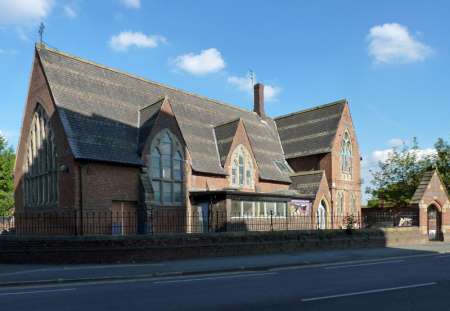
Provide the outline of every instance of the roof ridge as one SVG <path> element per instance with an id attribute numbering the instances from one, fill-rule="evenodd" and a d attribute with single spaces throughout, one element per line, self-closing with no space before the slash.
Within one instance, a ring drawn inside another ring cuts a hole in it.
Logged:
<path id="1" fill-rule="evenodd" d="M 51 48 L 44 44 L 36 44 L 36 50 L 39 51 L 43 49 L 56 54 L 69 58 L 110 71 L 127 76 L 131 78 L 136 79 L 141 81 L 159 86 L 179 92 L 183 93 L 187 95 L 194 96 L 208 101 L 217 104 L 222 105 L 238 110 L 252 114 L 257 114 L 254 112 L 234 105 L 210 98 L 205 96 L 190 92 L 174 87 L 161 83 L 136 75 L 117 69 L 88 60 L 71 54 L 66 52 L 61 51 L 55 48 Z"/>
<path id="2" fill-rule="evenodd" d="M 302 110 L 296 112 L 290 113 L 273 118 L 275 120 L 276 120 L 304 113 L 312 111 L 327 108 L 336 105 L 340 104 L 347 103 L 347 99 L 339 99 L 341 100 L 334 101 L 330 103 L 317 106 L 316 106 Z"/>
<path id="3" fill-rule="evenodd" d="M 315 170 L 311 171 L 300 171 L 290 175 L 292 177 L 296 176 L 311 175 L 315 174 L 322 173 L 325 171 L 323 170 Z"/>

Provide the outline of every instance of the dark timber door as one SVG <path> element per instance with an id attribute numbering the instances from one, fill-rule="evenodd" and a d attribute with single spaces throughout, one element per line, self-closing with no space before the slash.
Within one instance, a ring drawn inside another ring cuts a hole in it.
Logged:
<path id="1" fill-rule="evenodd" d="M 429 206 L 428 209 L 427 213 L 428 217 L 428 237 L 430 241 L 436 241 L 441 240 L 441 217 L 439 212 L 435 206 Z"/>

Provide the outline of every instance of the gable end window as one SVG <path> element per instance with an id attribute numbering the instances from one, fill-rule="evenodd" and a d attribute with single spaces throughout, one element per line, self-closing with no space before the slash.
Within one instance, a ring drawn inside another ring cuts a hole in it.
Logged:
<path id="1" fill-rule="evenodd" d="M 342 142 L 340 158 L 341 162 L 341 172 L 347 175 L 351 175 L 352 173 L 352 148 L 350 135 L 349 135 L 348 131 L 345 131 L 344 136 Z"/>
<path id="2" fill-rule="evenodd" d="M 49 119 L 43 107 L 39 104 L 34 113 L 31 124 L 26 150 L 26 155 L 23 168 L 24 172 L 24 177 L 23 190 L 25 207 L 56 207 L 58 200 L 58 181 L 56 159 L 56 152 L 54 134 L 50 124 Z"/>
<path id="3" fill-rule="evenodd" d="M 155 136 L 151 145 L 149 161 L 150 175 L 153 191 L 153 201 L 160 205 L 180 205 L 183 201 L 183 193 L 182 189 L 183 177 L 183 163 L 184 163 L 181 145 L 173 134 L 169 130 L 165 129 Z"/>
<path id="4" fill-rule="evenodd" d="M 254 188 L 254 177 L 253 160 L 250 154 L 247 150 L 243 145 L 239 145 L 235 150 L 231 158 L 231 184 L 233 187 L 244 188 Z"/>

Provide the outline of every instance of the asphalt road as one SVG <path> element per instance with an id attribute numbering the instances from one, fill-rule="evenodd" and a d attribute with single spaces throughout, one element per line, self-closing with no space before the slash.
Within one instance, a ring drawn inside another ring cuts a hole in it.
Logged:
<path id="1" fill-rule="evenodd" d="M 450 255 L 435 254 L 408 258 L 388 259 L 348 264 L 335 264 L 310 267 L 273 269 L 268 271 L 191 276 L 102 283 L 71 284 L 60 286 L 8 288 L 0 290 L 0 310 L 37 310 L 97 310 L 240 310 L 397 310 L 450 310 Z"/>

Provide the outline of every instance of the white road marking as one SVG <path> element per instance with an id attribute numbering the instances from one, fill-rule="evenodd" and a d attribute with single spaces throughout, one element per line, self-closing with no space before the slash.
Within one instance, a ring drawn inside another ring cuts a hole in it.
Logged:
<path id="1" fill-rule="evenodd" d="M 69 267 L 67 266 L 63 267 L 62 270 L 80 270 L 87 269 L 85 270 L 92 269 L 106 269 L 117 268 L 138 267 L 144 267 L 163 266 L 166 264 L 160 263 L 150 263 L 148 264 L 120 264 L 102 265 L 82 266 Z"/>
<path id="2" fill-rule="evenodd" d="M 379 289 L 370 290 L 354 292 L 325 296 L 309 298 L 305 298 L 300 301 L 305 302 L 309 302 L 314 301 L 331 299 L 361 295 L 362 295 L 385 292 L 392 291 L 421 287 L 432 286 L 438 284 L 436 282 L 432 282 L 428 283 L 425 283 L 408 285 L 404 286 L 394 287 Z"/>
<path id="3" fill-rule="evenodd" d="M 24 270 L 12 272 L 2 273 L 0 273 L 0 276 L 7 276 L 14 275 L 27 274 L 37 272 L 49 271 L 51 269 L 47 268 L 42 268 L 40 269 Z"/>
<path id="4" fill-rule="evenodd" d="M 194 278 L 184 278 L 169 280 L 156 281 L 152 283 L 155 284 L 160 284 L 179 283 L 192 282 L 210 280 L 222 279 L 231 278 L 255 277 L 261 276 L 274 275 L 278 274 L 275 272 L 268 272 L 266 273 L 250 273 L 244 274 L 226 275 L 222 275 L 210 277 Z"/>
<path id="5" fill-rule="evenodd" d="M 405 261 L 403 260 L 392 260 L 390 261 L 383 261 L 367 263 L 356 264 L 346 265 L 342 265 L 325 267 L 324 269 L 330 270 L 333 269 L 342 269 L 355 267 L 370 266 L 384 264 L 400 263 Z"/>
<path id="6" fill-rule="evenodd" d="M 67 289 L 62 289 L 44 290 L 30 291 L 16 292 L 0 293 L 0 296 L 19 295 L 30 294 L 32 294 L 48 293 L 57 292 L 75 291 L 77 289 L 75 288 L 69 288 Z"/>
<path id="7" fill-rule="evenodd" d="M 313 264 L 306 262 L 301 263 L 298 265 L 282 267 L 278 267 L 269 269 L 266 271 L 278 271 L 293 270 L 308 269 L 328 267 L 333 267 L 344 266 L 362 263 L 384 262 L 389 261 L 400 259 L 426 258 L 427 257 L 436 257 L 436 254 L 417 254 L 413 255 L 389 256 L 383 258 L 365 259 L 357 260 L 343 261 L 335 263 L 323 263 Z"/>

